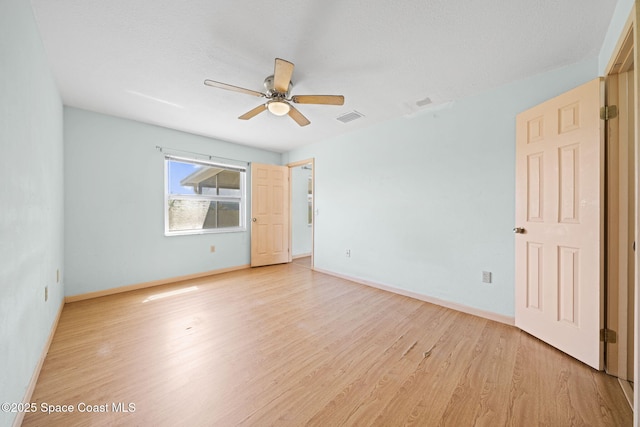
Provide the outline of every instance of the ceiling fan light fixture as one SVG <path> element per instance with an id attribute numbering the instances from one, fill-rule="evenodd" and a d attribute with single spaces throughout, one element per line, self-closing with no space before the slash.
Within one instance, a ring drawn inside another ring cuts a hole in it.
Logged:
<path id="1" fill-rule="evenodd" d="M 288 114 L 290 110 L 290 106 L 287 102 L 278 100 L 270 100 L 267 105 L 268 110 L 273 114 L 277 116 L 283 116 Z"/>

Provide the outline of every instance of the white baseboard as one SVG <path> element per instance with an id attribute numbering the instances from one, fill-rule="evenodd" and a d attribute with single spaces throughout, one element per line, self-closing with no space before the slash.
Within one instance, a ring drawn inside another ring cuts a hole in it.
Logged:
<path id="1" fill-rule="evenodd" d="M 626 399 L 632 410 L 634 409 L 634 405 L 633 401 L 634 395 L 634 391 L 631 385 L 628 381 L 618 378 L 618 381 L 621 387 Z"/>
<path id="2" fill-rule="evenodd" d="M 181 281 L 199 278 L 250 268 L 249 264 L 225 268 L 199 273 L 175 277 L 125 286 L 87 293 L 70 296 L 65 297 L 65 303 L 69 303 L 89 299 L 135 290 L 147 288 Z"/>
<path id="3" fill-rule="evenodd" d="M 515 326 L 515 318 L 495 313 L 436 298 L 410 291 L 387 285 L 370 281 L 313 267 L 315 271 L 357 283 L 419 300 L 469 314 L 512 326 Z"/>
<path id="4" fill-rule="evenodd" d="M 35 368 L 23 399 L 22 403 L 27 404 L 32 402 L 32 398 L 37 382 L 38 378 L 47 355 L 60 319 L 64 305 L 63 301 L 60 306 L 57 314 L 50 331 L 49 336 L 41 354 L 39 361 Z M 13 427 L 20 427 L 24 419 L 25 413 L 20 411 L 17 415 L 13 422 Z"/>

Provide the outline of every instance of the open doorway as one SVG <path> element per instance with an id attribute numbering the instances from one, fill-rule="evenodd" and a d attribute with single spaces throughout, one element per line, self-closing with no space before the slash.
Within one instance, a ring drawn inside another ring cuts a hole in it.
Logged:
<path id="1" fill-rule="evenodd" d="M 291 201 L 290 205 L 291 217 L 290 223 L 291 225 L 290 241 L 291 253 L 291 261 L 296 264 L 304 266 L 309 268 L 313 268 L 313 249 L 314 209 L 314 163 L 313 159 L 309 159 L 289 164 L 291 188 Z"/>

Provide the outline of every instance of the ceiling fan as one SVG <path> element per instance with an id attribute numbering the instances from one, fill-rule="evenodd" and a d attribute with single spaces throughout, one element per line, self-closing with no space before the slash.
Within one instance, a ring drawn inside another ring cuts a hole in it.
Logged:
<path id="1" fill-rule="evenodd" d="M 344 96 L 340 95 L 294 95 L 289 97 L 292 86 L 291 78 L 294 70 L 294 64 L 276 57 L 273 75 L 267 77 L 264 81 L 265 93 L 210 80 L 205 80 L 204 84 L 213 87 L 265 98 L 269 101 L 259 106 L 238 117 L 239 119 L 247 120 L 268 109 L 273 114 L 279 116 L 289 115 L 298 125 L 305 126 L 311 122 L 290 103 L 305 104 L 344 105 Z"/>

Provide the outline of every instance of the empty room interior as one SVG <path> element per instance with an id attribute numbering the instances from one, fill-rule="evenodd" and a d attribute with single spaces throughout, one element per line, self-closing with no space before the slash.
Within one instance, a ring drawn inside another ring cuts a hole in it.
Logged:
<path id="1" fill-rule="evenodd" d="M 0 426 L 264 426 L 268 425 L 637 426 L 639 326 L 637 257 L 640 96 L 636 65 L 640 5 L 635 0 L 500 1 L 245 1 L 188 2 L 0 0 L 0 260 Z"/>

